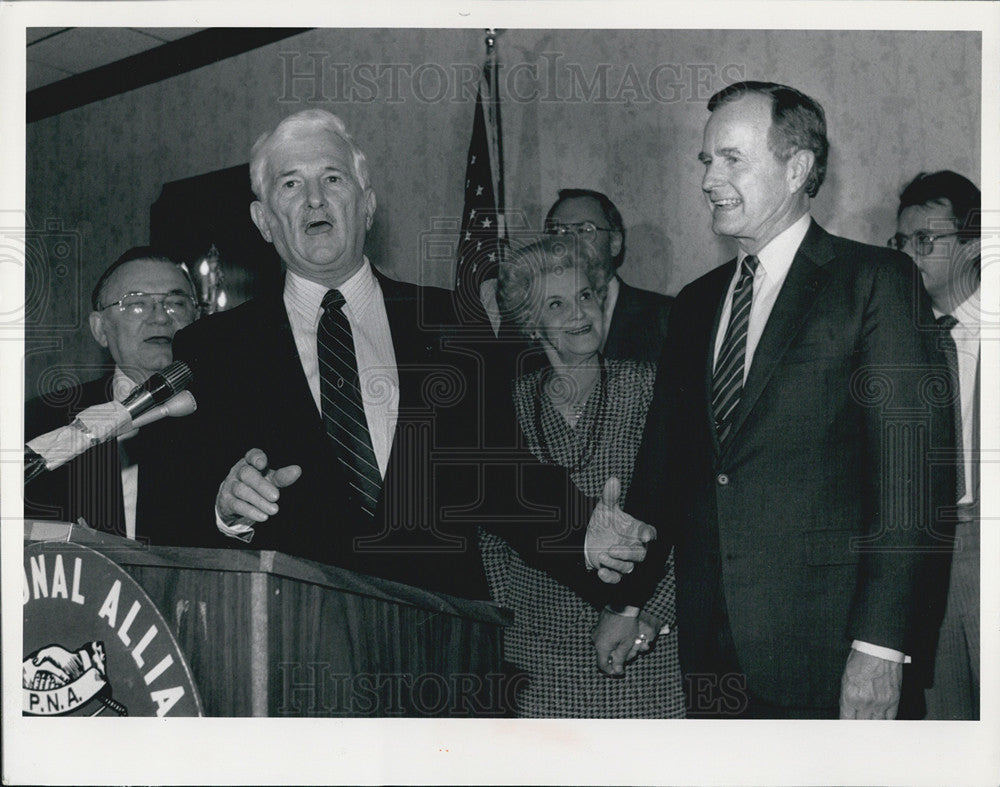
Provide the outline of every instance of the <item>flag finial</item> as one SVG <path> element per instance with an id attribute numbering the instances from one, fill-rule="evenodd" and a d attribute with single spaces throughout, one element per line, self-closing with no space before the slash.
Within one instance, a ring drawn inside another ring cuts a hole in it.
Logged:
<path id="1" fill-rule="evenodd" d="M 496 44 L 497 32 L 495 28 L 487 28 L 485 31 L 485 42 L 488 54 L 492 51 Z"/>

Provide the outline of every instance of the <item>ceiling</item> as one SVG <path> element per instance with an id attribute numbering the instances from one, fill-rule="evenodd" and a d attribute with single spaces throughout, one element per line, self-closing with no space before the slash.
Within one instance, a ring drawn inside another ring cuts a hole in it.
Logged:
<path id="1" fill-rule="evenodd" d="M 204 28 L 48 28 L 34 27 L 27 29 L 27 62 L 26 89 L 30 91 L 117 61 L 198 32 Z"/>

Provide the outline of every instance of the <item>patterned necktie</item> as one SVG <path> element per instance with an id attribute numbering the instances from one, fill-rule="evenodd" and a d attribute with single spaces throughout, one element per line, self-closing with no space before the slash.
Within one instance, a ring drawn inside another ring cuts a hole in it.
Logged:
<path id="1" fill-rule="evenodd" d="M 352 331 L 346 316 L 342 310 L 346 300 L 338 290 L 334 289 L 327 292 L 322 302 L 323 313 L 317 330 L 317 344 L 320 378 L 321 408 L 327 433 L 338 448 L 338 457 L 347 470 L 351 485 L 358 491 L 360 505 L 369 515 L 373 515 L 380 495 L 382 481 L 373 448 L 362 401 L 358 368 Z"/>
<path id="2" fill-rule="evenodd" d="M 742 261 L 739 278 L 733 296 L 730 319 L 713 373 L 713 386 L 712 407 L 720 443 L 724 445 L 731 426 L 731 417 L 739 402 L 743 384 L 747 334 L 753 294 L 754 274 L 759 261 L 754 255 L 748 255 Z"/>
<path id="3" fill-rule="evenodd" d="M 936 320 L 940 330 L 940 345 L 948 366 L 949 382 L 949 391 L 953 398 L 953 415 L 955 432 L 956 466 L 956 477 L 957 499 L 960 500 L 965 494 L 965 465 L 963 447 L 963 432 L 961 412 L 961 403 L 957 349 L 951 330 L 959 323 L 952 315 L 944 314 Z"/>

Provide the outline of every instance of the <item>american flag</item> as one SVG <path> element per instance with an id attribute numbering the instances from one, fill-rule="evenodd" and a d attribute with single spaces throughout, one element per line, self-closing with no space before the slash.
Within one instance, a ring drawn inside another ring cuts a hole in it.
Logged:
<path id="1" fill-rule="evenodd" d="M 459 318 L 466 324 L 485 324 L 489 320 L 481 299 L 483 283 L 496 278 L 499 264 L 507 242 L 504 214 L 503 168 L 499 97 L 495 89 L 497 68 L 495 51 L 490 46 L 478 87 L 471 140 L 469 145 L 464 189 L 464 207 L 457 253 L 456 278 L 456 299 Z"/>

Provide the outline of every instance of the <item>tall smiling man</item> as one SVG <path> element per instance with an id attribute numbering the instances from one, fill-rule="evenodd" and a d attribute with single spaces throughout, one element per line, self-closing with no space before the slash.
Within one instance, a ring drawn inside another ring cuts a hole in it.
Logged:
<path id="1" fill-rule="evenodd" d="M 824 180 L 828 148 L 824 112 L 817 102 L 793 88 L 771 83 L 744 81 L 713 95 L 699 157 L 704 166 L 703 188 L 715 233 L 736 240 L 738 256 L 687 286 L 677 297 L 626 510 L 658 528 L 660 549 L 675 546 L 679 644 L 690 716 L 793 718 L 894 718 L 903 670 L 923 621 L 914 594 L 923 565 L 921 549 L 936 542 L 931 512 L 952 498 L 953 477 L 946 468 L 932 473 L 925 454 L 934 441 L 950 441 L 949 413 L 923 397 L 942 365 L 931 339 L 917 327 L 932 324 L 930 305 L 906 256 L 830 235 L 810 218 L 810 201 Z"/>
<path id="2" fill-rule="evenodd" d="M 207 319 L 177 337 L 176 355 L 190 363 L 198 411 L 175 431 L 160 455 L 165 481 L 140 501 L 140 532 L 159 544 L 239 546 L 276 550 L 462 597 L 487 598 L 485 578 L 470 524 L 489 518 L 477 503 L 508 515 L 523 526 L 504 534 L 534 554 L 536 514 L 518 508 L 521 500 L 574 506 L 559 523 L 579 535 L 580 550 L 539 556 L 549 569 L 598 593 L 600 583 L 584 570 L 583 537 L 591 510 L 596 511 L 589 563 L 599 570 L 624 565 L 606 550 L 617 536 L 597 525 L 616 519 L 632 537 L 645 528 L 619 511 L 580 500 L 567 477 L 555 478 L 553 466 L 537 466 L 524 488 L 490 495 L 478 486 L 480 459 L 468 450 L 478 447 L 485 412 L 482 366 L 474 355 L 447 349 L 443 326 L 453 325 L 449 293 L 395 281 L 378 272 L 362 252 L 377 206 L 366 159 L 337 116 L 314 108 L 291 115 L 257 141 L 251 154 L 252 218 L 264 238 L 274 244 L 286 268 L 283 289 Z M 473 521 L 459 522 L 456 513 L 445 527 L 441 510 L 470 510 Z M 643 552 L 638 538 L 629 538 L 619 555 Z M 467 458 L 457 463 L 451 450 Z"/>

